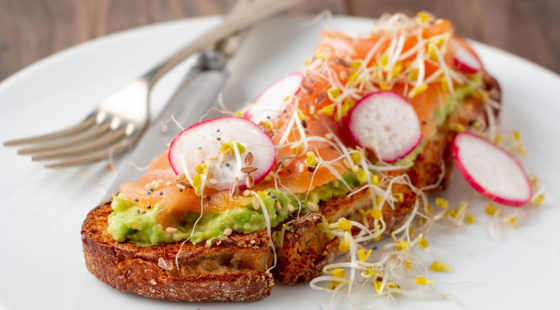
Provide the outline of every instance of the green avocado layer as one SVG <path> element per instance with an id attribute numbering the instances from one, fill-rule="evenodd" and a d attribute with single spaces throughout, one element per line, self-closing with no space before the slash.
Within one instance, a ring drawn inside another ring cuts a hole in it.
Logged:
<path id="1" fill-rule="evenodd" d="M 142 209 L 136 204 L 113 195 L 112 207 L 113 211 L 108 218 L 109 224 L 108 231 L 115 240 L 121 242 L 128 239 L 142 246 L 149 246 L 162 243 L 179 241 L 190 237 L 190 241 L 196 244 L 202 241 L 222 237 L 224 232 L 228 228 L 240 233 L 249 233 L 266 230 L 266 223 L 262 208 L 254 211 L 252 204 L 253 197 L 249 197 L 249 203 L 245 206 L 228 210 L 221 214 L 202 214 L 195 212 L 189 212 L 184 218 L 181 226 L 176 227 L 179 231 L 173 234 L 167 233 L 161 225 L 157 223 L 156 217 L 161 206 L 157 205 L 144 213 L 137 211 Z M 294 195 L 290 193 L 273 189 L 265 191 L 262 199 L 265 204 L 272 228 L 278 226 L 291 215 L 286 206 L 291 205 L 296 209 L 293 213 L 308 213 L 307 207 L 308 201 L 318 206 L 320 201 L 328 201 L 335 197 L 346 195 L 351 190 L 338 179 L 329 183 L 314 189 L 307 195 L 303 194 Z M 348 173 L 342 177 L 351 189 L 356 188 L 360 184 L 354 174 Z M 194 224 L 200 216 L 194 234 L 192 234 Z M 281 209 L 277 209 L 275 201 L 279 201 Z"/>

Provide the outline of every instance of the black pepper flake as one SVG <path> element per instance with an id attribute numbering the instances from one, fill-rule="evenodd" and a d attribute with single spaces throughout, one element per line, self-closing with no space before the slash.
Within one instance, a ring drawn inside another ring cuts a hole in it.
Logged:
<path id="1" fill-rule="evenodd" d="M 420 107 L 421 105 L 422 104 L 418 103 L 417 106 Z"/>
<path id="2" fill-rule="evenodd" d="M 163 195 L 163 191 L 161 191 L 160 190 L 159 195 Z"/>
<path id="3" fill-rule="evenodd" d="M 134 200 L 135 202 L 139 202 L 139 201 L 136 197 Z"/>
<path id="4" fill-rule="evenodd" d="M 179 191 L 182 192 L 183 190 L 184 189 L 180 188 Z"/>
<path id="5" fill-rule="evenodd" d="M 427 122 L 425 120 L 422 122 L 424 126 L 425 124 L 426 126 Z"/>
<path id="6" fill-rule="evenodd" d="M 289 173 L 293 172 L 289 169 L 287 169 L 287 172 Z"/>
<path id="7" fill-rule="evenodd" d="M 306 210 L 306 208 L 305 207 L 301 207 L 301 209 L 304 213 Z"/>
<path id="8" fill-rule="evenodd" d="M 304 128 L 307 128 L 307 124 L 305 120 L 301 120 L 301 123 Z"/>
<path id="9" fill-rule="evenodd" d="M 316 168 L 316 166 L 308 166 L 308 171 L 310 172 L 314 172 Z"/>
<path id="10" fill-rule="evenodd" d="M 229 163 L 225 163 L 225 166 L 228 167 L 231 165 Z"/>
<path id="11" fill-rule="evenodd" d="M 330 148 L 334 148 L 334 144 L 333 146 L 331 143 Z"/>
<path id="12" fill-rule="evenodd" d="M 267 116 L 267 119 L 271 119 L 271 117 L 269 116 Z"/>
<path id="13" fill-rule="evenodd" d="M 310 106 L 307 104 L 306 103 L 304 107 L 307 108 Z"/>
<path id="14" fill-rule="evenodd" d="M 138 210 L 137 208 L 137 214 L 141 213 L 140 212 L 139 208 Z"/>
<path id="15" fill-rule="evenodd" d="M 272 198 L 276 198 L 278 196 L 274 195 L 271 195 Z"/>
<path id="16" fill-rule="evenodd" d="M 374 245 L 373 250 L 377 250 L 377 246 L 375 246 Z"/>
<path id="17" fill-rule="evenodd" d="M 212 197 L 208 196 L 206 197 L 207 201 L 210 201 L 212 199 L 210 198 Z"/>
<path id="18" fill-rule="evenodd" d="M 283 113 L 286 113 L 288 111 L 285 109 L 284 108 Z"/>
<path id="19" fill-rule="evenodd" d="M 151 188 L 150 191 L 152 192 L 156 189 L 153 188 Z"/>
<path id="20" fill-rule="evenodd" d="M 147 209 L 151 209 L 151 205 L 147 205 L 146 207 Z"/>
<path id="21" fill-rule="evenodd" d="M 268 190 L 267 195 L 269 195 L 270 197 L 271 193 L 270 190 L 269 192 Z"/>
<path id="22" fill-rule="evenodd" d="M 152 193 L 149 191 L 147 191 L 146 194 L 149 195 Z"/>
<path id="23" fill-rule="evenodd" d="M 142 210 L 142 214 L 145 214 L 146 213 L 145 209 L 143 212 Z"/>
<path id="24" fill-rule="evenodd" d="M 217 137 L 217 140 L 220 141 L 222 139 L 219 137 Z"/>
<path id="25" fill-rule="evenodd" d="M 309 134 L 310 133 L 309 130 L 305 130 L 306 134 Z"/>
<path id="26" fill-rule="evenodd" d="M 276 215 L 279 216 L 280 215 L 280 211 L 276 211 Z"/>
<path id="27" fill-rule="evenodd" d="M 220 129 L 217 129 L 216 132 L 220 132 Z"/>
<path id="28" fill-rule="evenodd" d="M 435 101 L 433 102 L 438 103 L 439 101 L 439 99 L 437 98 L 433 100 Z"/>

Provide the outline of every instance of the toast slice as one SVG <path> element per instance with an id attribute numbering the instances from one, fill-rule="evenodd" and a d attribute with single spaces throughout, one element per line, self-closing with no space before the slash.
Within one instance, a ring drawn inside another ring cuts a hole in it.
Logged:
<path id="1" fill-rule="evenodd" d="M 266 232 L 247 234 L 234 234 L 225 240 L 214 240 L 208 248 L 203 242 L 195 245 L 189 242 L 180 242 L 148 247 L 139 246 L 129 242 L 116 242 L 107 231 L 109 214 L 113 211 L 110 200 L 99 205 L 89 213 L 82 226 L 81 235 L 87 269 L 100 280 L 118 290 L 132 292 L 146 297 L 197 302 L 202 301 L 256 301 L 270 295 L 274 282 L 271 273 L 267 271 L 273 259 L 269 239 Z M 180 268 L 176 268 L 176 258 Z"/>

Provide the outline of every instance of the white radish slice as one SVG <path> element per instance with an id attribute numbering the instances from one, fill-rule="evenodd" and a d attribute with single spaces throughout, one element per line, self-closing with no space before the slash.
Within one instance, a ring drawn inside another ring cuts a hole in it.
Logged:
<path id="1" fill-rule="evenodd" d="M 454 66 L 459 70 L 465 73 L 469 74 L 481 71 L 483 68 L 482 64 L 475 55 L 474 55 L 468 50 L 454 40 L 450 40 L 450 43 L 455 52 L 454 62 Z"/>
<path id="2" fill-rule="evenodd" d="M 533 194 L 532 186 L 526 173 L 519 162 L 503 149 L 498 147 L 485 139 L 468 132 L 461 132 L 454 138 L 451 151 L 456 166 L 460 173 L 473 188 L 489 199 L 508 206 L 520 206 L 530 201 Z"/>
<path id="3" fill-rule="evenodd" d="M 392 91 L 380 91 L 369 94 L 361 99 L 350 112 L 349 125 L 349 129 L 354 139 L 359 146 L 374 150 L 380 159 L 386 162 L 393 162 L 404 157 L 414 150 L 420 142 L 422 138 L 419 121 L 416 112 L 407 100 L 398 94 Z"/>
<path id="4" fill-rule="evenodd" d="M 305 78 L 303 74 L 296 72 L 289 75 L 277 81 L 270 86 L 260 95 L 256 98 L 245 114 L 245 117 L 257 124 L 278 118 L 283 113 L 287 106 L 286 102 L 284 99 L 289 96 L 293 96 L 299 89 Z"/>
<path id="5" fill-rule="evenodd" d="M 215 179 L 215 182 L 205 182 L 205 187 L 210 187 L 220 190 L 226 190 L 232 188 L 236 183 L 235 178 L 238 177 L 237 186 L 244 189 L 248 175 L 240 171 L 245 166 L 249 166 L 258 169 L 250 173 L 256 183 L 266 177 L 274 165 L 276 153 L 272 139 L 258 126 L 249 120 L 238 117 L 223 117 L 210 120 L 191 126 L 179 134 L 170 145 L 169 155 L 169 162 L 177 175 L 183 172 L 191 178 L 197 174 L 196 166 L 205 162 L 209 162 L 209 167 L 207 180 Z M 222 164 L 220 150 L 221 146 L 220 142 L 226 142 L 231 138 L 245 147 L 245 152 L 238 157 L 234 155 L 225 155 Z M 245 160 L 250 152 L 253 158 L 247 165 Z"/>

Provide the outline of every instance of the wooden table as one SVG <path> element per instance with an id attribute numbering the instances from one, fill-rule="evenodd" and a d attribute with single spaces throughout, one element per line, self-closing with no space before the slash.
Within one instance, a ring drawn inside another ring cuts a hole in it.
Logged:
<path id="1" fill-rule="evenodd" d="M 234 4 L 235 0 L 0 0 L 0 81 L 26 66 L 53 53 L 82 42 L 118 31 L 164 21 L 206 15 L 221 14 Z M 428 10 L 437 16 L 450 19 L 454 24 L 458 34 L 501 48 L 537 63 L 560 74 L 560 0 L 346 0 L 308 0 L 307 2 L 291 10 L 289 14 L 316 14 L 324 9 L 329 9 L 335 14 L 341 14 L 370 17 L 378 17 L 384 12 L 393 12 L 401 11 L 411 14 L 421 10 Z"/>

